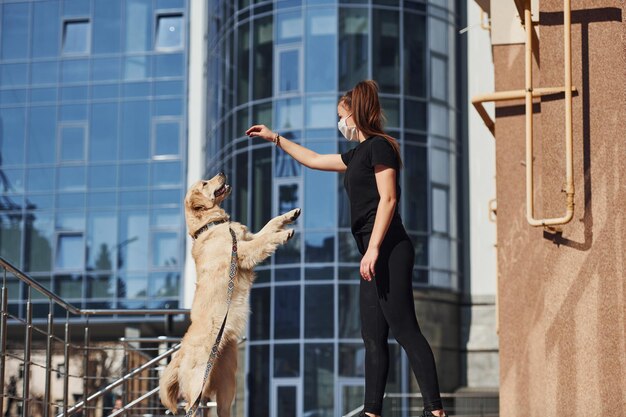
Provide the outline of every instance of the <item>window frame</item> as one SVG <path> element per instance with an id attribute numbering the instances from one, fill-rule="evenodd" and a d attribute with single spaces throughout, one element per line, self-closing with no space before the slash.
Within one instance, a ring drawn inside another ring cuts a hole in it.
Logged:
<path id="1" fill-rule="evenodd" d="M 88 15 L 83 17 L 78 17 L 64 18 L 62 21 L 62 27 L 60 33 L 61 39 L 59 44 L 60 44 L 61 53 L 59 54 L 63 57 L 69 57 L 86 56 L 91 54 L 92 32 L 91 18 Z M 68 25 L 73 24 L 77 24 L 80 23 L 87 23 L 86 44 L 86 50 L 79 52 L 69 52 L 65 51 L 66 39 L 67 33 L 67 29 Z"/>
<path id="2" fill-rule="evenodd" d="M 158 10 L 154 12 L 154 24 L 153 47 L 154 52 L 170 53 L 173 52 L 184 51 L 187 38 L 186 31 L 187 33 L 184 17 L 184 12 L 177 10 Z M 161 18 L 166 18 L 169 17 L 180 17 L 180 27 L 181 31 L 180 44 L 177 46 L 159 46 L 158 41 L 159 27 Z"/>

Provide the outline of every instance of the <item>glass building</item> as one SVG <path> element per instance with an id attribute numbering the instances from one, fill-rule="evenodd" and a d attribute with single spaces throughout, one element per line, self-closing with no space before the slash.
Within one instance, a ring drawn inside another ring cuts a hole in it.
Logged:
<path id="1" fill-rule="evenodd" d="M 246 416 L 338 416 L 362 404 L 364 348 L 360 336 L 358 298 L 360 257 L 350 231 L 348 203 L 341 175 L 304 169 L 271 143 L 247 138 L 243 132 L 252 124 L 264 124 L 318 153 L 339 153 L 353 146 L 338 133 L 336 107 L 339 96 L 361 80 L 371 78 L 379 82 L 381 102 L 387 117 L 387 132 L 400 141 L 405 168 L 400 172 L 403 191 L 399 210 L 416 249 L 415 288 L 453 293 L 459 292 L 459 263 L 460 229 L 458 217 L 460 146 L 457 118 L 460 93 L 456 86 L 456 24 L 458 18 L 455 0 L 329 0 L 225 1 L 215 0 L 208 3 L 208 50 L 206 172 L 212 174 L 224 169 L 235 189 L 225 205 L 232 217 L 257 231 L 273 216 L 301 206 L 304 214 L 297 220 L 295 238 L 257 269 L 257 280 L 251 295 L 251 313 L 246 352 Z M 387 388 L 389 392 L 412 392 L 410 369 L 400 347 L 395 342 L 390 346 L 392 359 Z"/>
<path id="2" fill-rule="evenodd" d="M 183 267 L 185 228 L 181 204 L 185 187 L 186 159 L 187 29 L 187 0 L 5 0 L 0 3 L 0 178 L 3 193 L 0 202 L 0 255 L 72 304 L 84 308 L 128 308 L 177 307 L 182 298 L 180 284 Z M 23 294 L 11 300 L 12 312 L 23 315 L 24 289 L 13 283 L 12 294 Z M 47 311 L 47 303 L 41 306 L 41 311 Z"/>

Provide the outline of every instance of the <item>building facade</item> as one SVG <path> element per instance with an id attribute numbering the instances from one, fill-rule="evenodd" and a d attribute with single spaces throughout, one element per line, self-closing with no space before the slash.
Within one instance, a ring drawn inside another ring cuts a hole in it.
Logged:
<path id="1" fill-rule="evenodd" d="M 318 153 L 340 153 L 352 146 L 337 132 L 337 98 L 361 80 L 371 78 L 379 82 L 381 102 L 387 117 L 387 131 L 400 141 L 405 167 L 401 174 L 403 192 L 399 210 L 416 249 L 414 279 L 418 317 L 435 351 L 444 390 L 453 391 L 459 384 L 459 311 L 461 230 L 459 172 L 462 144 L 459 136 L 458 105 L 461 86 L 457 84 L 457 37 L 458 13 L 455 1 L 334 1 L 330 0 L 250 1 L 212 1 L 208 5 L 206 177 L 224 170 L 234 191 L 225 204 L 232 217 L 257 231 L 273 216 L 296 207 L 304 208 L 293 239 L 257 270 L 257 280 L 251 294 L 251 315 L 247 341 L 244 395 L 246 416 L 279 415 L 333 416 L 342 414 L 362 404 L 364 355 L 358 313 L 359 255 L 349 228 L 349 209 L 341 175 L 304 169 L 272 144 L 244 136 L 249 125 L 262 123 Z M 391 365 L 388 392 L 416 392 L 416 386 L 402 350 L 395 342 L 391 344 Z"/>
<path id="2" fill-rule="evenodd" d="M 3 190 L 0 205 L 0 255 L 75 306 L 83 308 L 135 308 L 176 307 L 182 302 L 181 275 L 183 269 L 185 228 L 181 204 L 186 186 L 187 118 L 188 5 L 186 0 L 82 0 L 6 1 L 0 3 L 0 181 Z M 10 309 L 17 317 L 24 314 L 25 287 L 9 282 Z M 34 307 L 35 318 L 49 309 L 46 303 Z"/>

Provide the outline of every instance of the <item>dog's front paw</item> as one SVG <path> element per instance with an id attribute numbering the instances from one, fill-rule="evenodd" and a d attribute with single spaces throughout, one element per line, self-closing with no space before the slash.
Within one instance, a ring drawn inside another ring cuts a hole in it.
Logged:
<path id="1" fill-rule="evenodd" d="M 284 215 L 289 223 L 293 222 L 298 219 L 301 214 L 301 209 L 299 208 L 292 210 Z"/>
<path id="2" fill-rule="evenodd" d="M 285 230 L 278 233 L 280 240 L 280 244 L 284 244 L 288 241 L 294 236 L 295 232 L 295 230 L 291 229 L 287 229 L 289 230 Z"/>

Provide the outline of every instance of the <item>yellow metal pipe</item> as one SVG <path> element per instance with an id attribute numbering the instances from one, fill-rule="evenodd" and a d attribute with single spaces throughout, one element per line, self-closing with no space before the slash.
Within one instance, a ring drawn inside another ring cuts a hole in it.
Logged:
<path id="1" fill-rule="evenodd" d="M 574 213 L 573 151 L 572 122 L 572 88 L 571 65 L 571 0 L 564 0 L 564 72 L 565 84 L 564 88 L 565 96 L 565 128 L 566 162 L 566 212 L 564 216 L 555 218 L 534 219 L 534 201 L 533 156 L 533 139 L 532 78 L 532 25 L 530 0 L 526 0 L 524 5 L 526 37 L 525 53 L 526 69 L 526 92 L 525 96 L 526 116 L 526 185 L 527 220 L 530 225 L 547 227 L 566 224 L 572 220 Z"/>

